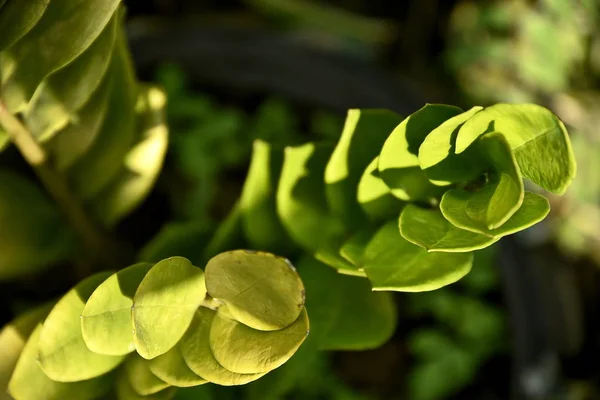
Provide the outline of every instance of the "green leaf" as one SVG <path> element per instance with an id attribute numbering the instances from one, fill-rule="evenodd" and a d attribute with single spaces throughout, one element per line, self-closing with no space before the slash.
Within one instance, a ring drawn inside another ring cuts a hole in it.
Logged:
<path id="1" fill-rule="evenodd" d="M 398 215 L 404 203 L 391 193 L 390 189 L 381 178 L 378 168 L 379 157 L 375 157 L 367 167 L 364 172 L 358 184 L 357 191 L 357 199 L 362 209 L 369 217 L 370 221 L 381 222 Z"/>
<path id="2" fill-rule="evenodd" d="M 74 237 L 56 208 L 46 197 L 39 188 L 23 176 L 18 175 L 12 172 L 0 170 L 0 280 L 11 280 L 31 274 L 67 259 L 75 248 L 75 242 Z"/>
<path id="3" fill-rule="evenodd" d="M 129 382 L 136 393 L 143 396 L 151 395 L 159 392 L 169 387 L 169 384 L 161 380 L 151 372 L 149 365 L 149 361 L 134 353 L 128 357 L 124 365 L 126 375 Z"/>
<path id="4" fill-rule="evenodd" d="M 337 273 L 318 261 L 310 257 L 303 257 L 297 265 L 306 287 L 307 295 L 306 309 L 310 312 L 311 328 L 311 336 L 316 337 L 317 345 L 321 350 L 364 350 L 377 348 L 389 340 L 395 330 L 397 313 L 392 294 L 385 292 L 373 292 L 367 280 L 359 277 L 344 276 Z"/>
<path id="5" fill-rule="evenodd" d="M 340 249 L 340 255 L 350 262 L 354 265 L 361 265 L 364 251 L 368 243 L 376 231 L 376 229 L 371 227 L 359 231 L 355 233 L 346 240 Z"/>
<path id="6" fill-rule="evenodd" d="M 120 220 L 135 209 L 147 196 L 155 183 L 162 168 L 168 145 L 168 130 L 165 124 L 164 107 L 166 100 L 164 93 L 156 87 L 148 87 L 141 94 L 142 103 L 146 103 L 138 112 L 136 128 L 139 133 L 139 141 L 126 153 L 124 161 L 124 171 L 106 188 L 100 194 L 94 201 L 93 206 L 96 216 L 108 226 L 112 227 Z"/>
<path id="7" fill-rule="evenodd" d="M 190 327 L 181 342 L 181 348 L 184 359 L 189 368 L 195 373 L 205 379 L 213 383 L 224 386 L 242 385 L 256 380 L 265 375 L 265 373 L 253 374 L 238 374 L 230 371 L 222 366 L 215 358 L 211 349 L 209 340 L 211 328 L 216 312 L 210 309 L 201 306 L 197 311 L 193 321 Z"/>
<path id="8" fill-rule="evenodd" d="M 348 113 L 341 136 L 327 164 L 324 177 L 325 181 L 325 192 L 330 209 L 336 215 L 350 228 L 357 228 L 363 221 L 365 216 L 356 200 L 356 187 L 364 170 L 369 164 L 373 158 L 377 156 L 386 139 L 394 129 L 403 120 L 400 116 L 388 110 L 370 109 L 350 109 Z"/>
<path id="9" fill-rule="evenodd" d="M 523 230 L 539 222 L 545 218 L 550 211 L 550 206 L 548 201 L 545 197 L 529 192 L 525 192 L 524 198 L 520 208 L 516 211 L 514 215 L 500 227 L 496 229 L 490 230 L 483 226 L 476 224 L 466 210 L 466 202 L 470 199 L 470 195 L 462 198 L 460 196 L 448 197 L 445 202 L 442 198 L 441 211 L 446 219 L 456 226 L 460 228 L 498 238 Z"/>
<path id="10" fill-rule="evenodd" d="M 88 349 L 82 336 L 80 318 L 86 303 L 93 292 L 104 280 L 110 276 L 112 272 L 101 272 L 87 278 L 79 283 L 58 301 L 46 319 L 40 334 L 38 349 L 38 361 L 42 370 L 50 379 L 61 382 L 75 382 L 97 377 L 115 369 L 125 358 L 121 356 L 108 356 L 95 353 Z"/>
<path id="11" fill-rule="evenodd" d="M 307 312 L 304 308 L 296 321 L 286 328 L 276 331 L 258 331 L 225 316 L 219 311 L 212 321 L 209 340 L 210 347 L 217 362 L 230 371 L 243 374 L 266 373 L 284 364 L 295 353 L 307 336 L 309 331 L 309 324 Z"/>
<path id="12" fill-rule="evenodd" d="M 339 247 L 342 243 L 345 229 L 341 221 L 330 213 L 325 196 L 323 180 L 325 167 L 333 148 L 327 144 L 309 143 L 301 146 L 285 148 L 284 162 L 280 178 L 277 194 L 277 211 L 282 222 L 291 237 L 306 250 L 314 254 L 316 258 L 338 269 L 353 269 L 355 268 L 338 254 Z"/>
<path id="13" fill-rule="evenodd" d="M 133 298 L 138 287 L 144 277 L 153 265 L 148 263 L 139 263 L 126 268 L 112 275 L 98 286 L 90 296 L 81 315 L 81 330 L 83 338 L 88 348 L 95 353 L 109 355 L 125 355 L 135 350 L 132 331 L 133 327 L 131 311 L 133 304 Z"/>
<path id="14" fill-rule="evenodd" d="M 25 111 L 24 117 L 26 125 L 36 138 L 41 141 L 46 141 L 63 128 L 75 117 L 75 113 L 87 102 L 99 86 L 109 66 L 116 35 L 117 27 L 121 20 L 118 15 L 120 13 L 114 13 L 113 17 L 93 43 L 82 54 L 67 65 L 49 76 L 36 91 Z"/>
<path id="15" fill-rule="evenodd" d="M 421 200 L 425 201 L 439 194 L 440 189 L 430 183 L 426 176 L 419 166 L 418 153 L 419 148 L 429 133 L 445 121 L 454 116 L 459 114 L 463 111 L 457 107 L 438 104 L 426 104 L 424 107 L 412 114 L 398 125 L 386 140 L 379 156 L 378 168 L 382 179 L 391 190 L 392 194 L 402 200 Z"/>
<path id="16" fill-rule="evenodd" d="M 244 242 L 242 231 L 242 215 L 238 201 L 232 208 L 227 217 L 220 223 L 215 232 L 209 235 L 209 240 L 202 254 L 202 264 L 206 263 L 211 258 L 224 251 L 231 250 L 241 247 L 239 246 Z"/>
<path id="17" fill-rule="evenodd" d="M 70 383 L 58 382 L 50 379 L 42 370 L 37 362 L 38 346 L 43 325 L 39 324 L 34 330 L 26 344 L 18 361 L 14 372 L 9 383 L 9 391 L 10 395 L 19 400 L 54 400 L 73 399 L 90 400 L 95 399 L 107 392 L 110 388 L 113 378 L 112 373 L 93 379 Z"/>
<path id="18" fill-rule="evenodd" d="M 485 133 L 494 131 L 503 133 L 512 149 L 521 171 L 524 176 L 543 188 L 549 191 L 559 194 L 564 193 L 576 174 L 576 165 L 567 131 L 561 120 L 548 109 L 534 104 L 497 104 L 481 111 L 475 115 L 462 126 L 458 134 L 456 145 L 456 153 L 463 153 L 477 138 Z"/>
<path id="19" fill-rule="evenodd" d="M 373 290 L 390 290 L 410 292 L 416 292 L 434 290 L 457 281 L 468 273 L 471 267 L 473 259 L 473 253 L 429 253 L 424 249 L 407 241 L 400 234 L 397 221 L 390 221 L 379 230 L 368 244 L 364 256 L 364 269 L 373 286 Z"/>
<path id="20" fill-rule="evenodd" d="M 3 53 L 2 78 L 2 97 L 10 112 L 15 113 L 21 111 L 26 107 L 36 89 L 43 79 L 53 72 L 63 67 L 83 53 L 99 35 L 115 12 L 120 0 L 72 0 L 70 1 L 51 1 L 38 23 L 19 41 Z"/>
<path id="21" fill-rule="evenodd" d="M 53 306 L 53 303 L 46 303 L 30 309 L 24 312 L 0 330 L 0 353 L 2 356 L 0 359 L 0 393 L 6 392 L 9 381 L 21 354 L 29 337 L 38 324 L 43 321 Z M 4 394 L 0 394 L 0 399 L 5 399 Z"/>
<path id="22" fill-rule="evenodd" d="M 496 238 L 458 228 L 444 218 L 439 209 L 427 209 L 419 207 L 415 205 L 408 204 L 401 213 L 399 225 L 401 235 L 407 240 L 412 243 L 422 247 L 431 252 L 437 251 L 448 252 L 466 252 L 481 249 L 489 246 L 499 240 L 499 237 Z"/>
<path id="23" fill-rule="evenodd" d="M 151 372 L 163 381 L 171 385 L 179 387 L 190 387 L 204 384 L 209 382 L 195 374 L 187 365 L 184 360 L 181 348 L 181 340 L 177 345 L 167 352 L 151 360 L 150 361 L 149 365 Z"/>
<path id="24" fill-rule="evenodd" d="M 253 248 L 280 252 L 286 255 L 290 240 L 277 215 L 275 197 L 277 181 L 278 182 L 283 161 L 283 152 L 260 140 L 254 140 L 252 158 L 240 200 L 240 210 L 242 214 L 242 223 L 244 234 L 248 242 Z"/>
<path id="25" fill-rule="evenodd" d="M 203 301 L 206 295 L 206 291 L 203 271 L 190 263 L 187 259 L 180 257 L 173 257 L 155 264 L 145 276 L 136 291 L 133 302 L 132 313 L 134 332 L 134 343 L 137 351 L 144 359 L 151 359 L 165 353 L 175 346 L 185 333 L 193 318 L 195 311 Z"/>
<path id="26" fill-rule="evenodd" d="M 132 386 L 132 385 L 128 378 L 127 374 L 123 373 L 117 374 L 116 383 L 116 394 L 118 400 L 168 400 L 173 399 L 178 389 L 174 387 L 169 387 L 163 390 L 148 396 L 143 396 L 137 393 Z"/>
<path id="27" fill-rule="evenodd" d="M 137 98 L 136 83 L 123 31 L 118 31 L 115 48 L 113 55 L 116 64 L 113 77 L 111 93 L 109 100 L 107 114 L 101 129 L 88 152 L 71 167 L 70 172 L 74 190 L 84 199 L 89 199 L 99 194 L 117 176 L 121 169 L 123 160 L 135 140 L 135 120 L 134 109 Z"/>
<path id="28" fill-rule="evenodd" d="M 304 305 L 304 286 L 294 267 L 288 260 L 269 253 L 243 250 L 237 250 L 222 253 L 212 258 L 206 265 L 206 288 L 211 297 L 224 302 L 230 312 L 236 320 L 252 328 L 265 331 L 280 330 L 290 325 L 297 320 Z"/>
<path id="29" fill-rule="evenodd" d="M 202 264 L 198 256 L 198 243 L 203 243 L 211 240 L 211 229 L 208 221 L 200 221 L 193 220 L 185 222 L 167 222 L 161 229 L 140 251 L 138 255 L 138 259 L 155 263 L 166 258 L 174 256 L 182 256 L 187 258 L 195 264 Z"/>
<path id="30" fill-rule="evenodd" d="M 524 195 L 524 187 L 518 165 L 504 136 L 500 133 L 494 132 L 481 137 L 475 145 L 475 149 L 494 171 L 490 180 L 482 188 L 472 192 L 461 189 L 452 189 L 446 192 L 442 198 L 441 203 L 442 210 L 449 207 L 443 203 L 455 204 L 460 201 L 465 207 L 464 211 L 472 224 L 464 229 L 479 231 L 483 230 L 492 230 L 501 226 L 518 210 L 522 203 Z"/>
<path id="31" fill-rule="evenodd" d="M 11 0 L 0 9 L 0 52 L 9 48 L 34 27 L 36 23 L 40 20 L 48 5 L 51 0 L 30 0 L 25 2 L 21 1 L 15 1 Z"/>
<path id="32" fill-rule="evenodd" d="M 454 153 L 455 146 L 459 128 L 470 118 L 478 112 L 484 107 L 476 106 L 467 111 L 448 119 L 429 133 L 419 148 L 418 159 L 420 166 L 425 172 L 427 176 L 434 184 L 443 186 L 452 183 L 464 181 L 470 181 L 477 177 L 482 171 L 480 166 L 465 154 L 461 156 Z"/>

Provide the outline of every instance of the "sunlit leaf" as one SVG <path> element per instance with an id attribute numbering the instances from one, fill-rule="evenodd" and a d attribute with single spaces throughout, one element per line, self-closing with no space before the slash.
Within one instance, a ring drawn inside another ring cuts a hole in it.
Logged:
<path id="1" fill-rule="evenodd" d="M 65 224 L 63 218 L 55 207 L 36 186 L 25 177 L 12 172 L 0 170 L 0 280 L 10 280 L 31 274 L 48 267 L 69 257 L 75 247 L 75 241 L 72 233 Z"/>
<path id="2" fill-rule="evenodd" d="M 128 380 L 135 392 L 143 396 L 151 395 L 159 392 L 169 387 L 169 384 L 161 380 L 151 372 L 149 365 L 149 361 L 134 353 L 128 357 L 124 365 L 124 369 Z"/>
<path id="3" fill-rule="evenodd" d="M 401 236 L 397 221 L 390 221 L 377 232 L 367 246 L 363 257 L 364 269 L 375 290 L 389 290 L 415 292 L 433 290 L 455 282 L 468 273 L 471 267 L 473 259 L 473 253 L 442 253 L 438 252 L 430 253 L 423 248 L 409 242 Z"/>
<path id="4" fill-rule="evenodd" d="M 294 267 L 287 259 L 268 253 L 243 250 L 237 250 L 219 254 L 208 262 L 205 269 L 206 277 L 206 287 L 210 296 L 226 303 L 228 309 L 236 320 L 254 329 L 269 331 L 282 329 L 292 324 L 299 316 L 304 304 L 304 286 Z"/>
<path id="5" fill-rule="evenodd" d="M 176 393 L 177 389 L 174 387 L 169 387 L 156 393 L 147 396 L 143 396 L 137 393 L 132 386 L 131 382 L 130 382 L 126 373 L 121 373 L 117 375 L 116 382 L 116 394 L 118 400 L 168 400 L 173 399 Z"/>
<path id="6" fill-rule="evenodd" d="M 340 249 L 340 255 L 355 265 L 361 265 L 364 251 L 368 243 L 376 231 L 376 228 L 365 228 L 355 233 L 346 240 Z"/>
<path id="7" fill-rule="evenodd" d="M 209 341 L 210 347 L 217 362 L 228 370 L 242 374 L 250 374 L 267 372 L 280 366 L 292 357 L 305 339 L 309 331 L 309 324 L 307 312 L 304 308 L 296 321 L 289 326 L 281 330 L 268 332 L 255 330 L 234 320 L 230 319 L 218 312 L 212 322 Z"/>
<path id="8" fill-rule="evenodd" d="M 89 277 L 79 283 L 58 301 L 46 319 L 41 330 L 38 348 L 38 362 L 44 373 L 52 380 L 63 382 L 75 382 L 97 377 L 115 369 L 125 358 L 121 356 L 110 356 L 97 354 L 88 349 L 82 336 L 80 318 L 86 303 L 93 292 L 104 280 L 110 276 L 112 272 L 102 272 Z"/>
<path id="9" fill-rule="evenodd" d="M 203 271 L 191 264 L 188 260 L 181 257 L 172 257 L 155 264 L 145 276 L 136 291 L 133 302 L 132 314 L 134 329 L 134 343 L 137 351 L 144 359 L 151 359 L 167 352 L 178 342 L 185 333 L 193 318 L 196 308 L 201 304 L 205 297 L 206 291 Z"/>
<path id="10" fill-rule="evenodd" d="M 96 215 L 108 226 L 112 226 L 138 206 L 150 192 L 161 170 L 166 153 L 168 142 L 168 132 L 164 119 L 164 106 L 166 99 L 163 92 L 159 88 L 151 87 L 145 89 L 140 96 L 145 99 L 146 107 L 142 106 L 142 110 L 138 111 L 136 127 L 139 135 L 139 140 L 124 157 L 124 171 L 106 188 L 100 194 L 93 202 Z"/>
<path id="11" fill-rule="evenodd" d="M 34 27 L 33 26 L 39 21 L 51 0 L 39 0 L 17 1 L 11 0 L 0 9 L 0 51 L 4 51 L 16 42 Z"/>
<path id="12" fill-rule="evenodd" d="M 461 127 L 456 142 L 456 153 L 462 153 L 480 136 L 486 133 L 495 131 L 503 133 L 512 149 L 523 176 L 545 189 L 558 194 L 564 193 L 576 174 L 576 165 L 567 131 L 561 120 L 548 109 L 534 104 L 496 104 L 483 110 L 476 114 Z"/>
<path id="13" fill-rule="evenodd" d="M 326 166 L 324 178 L 326 186 L 325 191 L 328 203 L 332 213 L 340 217 L 345 224 L 352 228 L 359 226 L 364 219 L 364 215 L 356 200 L 356 187 L 364 170 L 368 166 L 372 159 L 378 155 L 382 146 L 386 139 L 394 129 L 403 120 L 400 116 L 388 110 L 372 109 L 352 109 L 348 112 L 341 136 Z"/>
<path id="14" fill-rule="evenodd" d="M 548 200 L 542 196 L 526 191 L 521 206 L 509 220 L 504 223 L 501 227 L 490 230 L 483 226 L 475 224 L 471 216 L 467 214 L 465 204 L 471 197 L 466 197 L 462 198 L 458 196 L 453 197 L 449 197 L 441 203 L 441 210 L 445 218 L 453 224 L 460 228 L 495 237 L 500 237 L 523 230 L 543 220 L 548 214 L 550 210 L 550 206 Z"/>
<path id="15" fill-rule="evenodd" d="M 101 376 L 93 379 L 70 383 L 58 382 L 50 379 L 42 370 L 37 360 L 38 352 L 38 343 L 40 339 L 40 334 L 42 330 L 42 326 L 40 323 L 34 330 L 26 344 L 18 361 L 14 372 L 9 383 L 9 391 L 10 395 L 19 400 L 56 400 L 73 399 L 90 400 L 95 399 L 101 396 L 109 390 L 114 378 L 111 374 Z"/>
<path id="16" fill-rule="evenodd" d="M 181 348 L 181 340 L 177 345 L 167 352 L 149 361 L 149 367 L 153 374 L 163 381 L 171 385 L 181 387 L 190 387 L 204 384 L 209 382 L 194 373 L 187 365 L 184 360 Z"/>
<path id="17" fill-rule="evenodd" d="M 34 27 L 14 45 L 3 53 L 2 64 L 2 97 L 10 111 L 14 113 L 24 109 L 41 81 L 53 72 L 65 66 L 88 48 L 105 27 L 116 10 L 120 0 L 73 0 L 69 1 L 51 1 L 42 16 Z"/>
<path id="18" fill-rule="evenodd" d="M 139 263 L 126 268 L 114 274 L 108 278 L 97 287 L 89 298 L 81 315 L 81 329 L 83 338 L 88 348 L 95 353 L 110 355 L 125 355 L 135 350 L 133 339 L 133 326 L 131 309 L 133 305 L 133 298 L 140 283 L 153 264 L 145 263 Z"/>
<path id="19" fill-rule="evenodd" d="M 379 157 L 375 157 L 365 170 L 358 184 L 357 191 L 357 199 L 361 207 L 368 216 L 373 221 L 381 222 L 397 215 L 404 203 L 391 193 L 390 189 L 381 178 L 378 168 Z"/>
<path id="20" fill-rule="evenodd" d="M 463 111 L 457 107 L 438 104 L 427 104 L 404 120 L 394 130 L 386 140 L 380 153 L 378 167 L 380 176 L 391 190 L 392 194 L 402 200 L 427 200 L 437 195 L 440 189 L 430 183 L 419 165 L 418 154 L 419 148 L 429 133 L 445 121 L 454 116 L 459 114 Z"/>
<path id="21" fill-rule="evenodd" d="M 252 374 L 240 374 L 232 372 L 223 367 L 215 358 L 211 349 L 209 340 L 211 328 L 216 312 L 210 309 L 203 307 L 199 307 L 190 328 L 182 340 L 181 345 L 182 354 L 187 365 L 194 373 L 211 382 L 216 384 L 225 386 L 242 385 L 258 379 L 266 373 Z"/>
<path id="22" fill-rule="evenodd" d="M 377 348 L 387 341 L 393 334 L 396 326 L 396 309 L 393 298 L 390 293 L 372 291 L 368 281 L 359 277 L 344 276 L 337 273 L 318 261 L 310 257 L 304 257 L 298 264 L 299 270 L 306 287 L 307 295 L 306 310 L 310 313 L 311 327 L 310 336 L 315 336 L 319 349 L 326 350 L 363 350 Z"/>
<path id="23" fill-rule="evenodd" d="M 461 229 L 455 226 L 447 220 L 443 216 L 439 209 L 426 209 L 410 204 L 405 207 L 401 214 L 399 224 L 401 235 L 407 240 L 412 243 L 422 247 L 429 251 L 456 252 L 466 252 L 481 249 L 494 243 L 500 239 Z"/>
<path id="24" fill-rule="evenodd" d="M 118 13 L 114 13 L 113 17 L 93 43 L 78 57 L 67 65 L 49 76 L 36 91 L 27 108 L 24 117 L 26 125 L 35 137 L 42 141 L 52 137 L 58 130 L 64 127 L 72 120 L 76 118 L 75 114 L 90 98 L 99 86 L 109 66 L 118 24 L 121 22 Z"/>

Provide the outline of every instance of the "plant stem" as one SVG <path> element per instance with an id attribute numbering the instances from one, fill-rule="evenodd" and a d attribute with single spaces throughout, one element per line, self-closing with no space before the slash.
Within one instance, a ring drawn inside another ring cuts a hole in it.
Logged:
<path id="1" fill-rule="evenodd" d="M 27 162 L 32 166 L 35 172 L 66 218 L 69 224 L 79 237 L 88 254 L 85 264 L 84 271 L 78 271 L 83 275 L 88 275 L 97 267 L 111 266 L 116 261 L 115 257 L 123 256 L 121 252 L 116 250 L 120 247 L 111 240 L 107 232 L 90 217 L 77 197 L 70 189 L 65 179 L 49 162 L 48 155 L 21 121 L 9 112 L 0 100 L 0 123 Z"/>

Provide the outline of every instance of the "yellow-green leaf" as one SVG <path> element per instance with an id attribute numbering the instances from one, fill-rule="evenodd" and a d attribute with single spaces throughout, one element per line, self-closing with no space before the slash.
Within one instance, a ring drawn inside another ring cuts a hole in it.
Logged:
<path id="1" fill-rule="evenodd" d="M 186 364 L 182 353 L 181 346 L 182 340 L 177 345 L 167 352 L 149 361 L 149 367 L 153 374 L 163 381 L 171 385 L 179 387 L 189 387 L 201 385 L 207 383 L 208 381 L 195 374 Z"/>
<path id="2" fill-rule="evenodd" d="M 176 393 L 177 389 L 174 387 L 169 387 L 163 390 L 151 395 L 143 396 L 137 393 L 132 386 L 130 382 L 126 373 L 121 373 L 117 375 L 115 389 L 116 387 L 116 394 L 118 400 L 169 400 L 173 399 Z"/>
<path id="3" fill-rule="evenodd" d="M 381 222 L 397 215 L 404 203 L 391 193 L 390 189 L 381 178 L 378 168 L 379 157 L 375 157 L 367 167 L 364 172 L 358 184 L 357 191 L 357 199 L 361 207 L 368 216 L 371 221 Z"/>
<path id="4" fill-rule="evenodd" d="M 145 396 L 151 395 L 159 392 L 169 387 L 169 384 L 161 380 L 151 372 L 149 365 L 149 361 L 134 353 L 128 357 L 124 365 L 125 372 L 128 380 L 135 392 L 140 395 Z"/>
<path id="5" fill-rule="evenodd" d="M 0 51 L 4 51 L 15 43 L 28 32 L 32 29 L 42 16 L 51 0 L 37 0 L 17 1 L 11 0 L 0 9 Z"/>

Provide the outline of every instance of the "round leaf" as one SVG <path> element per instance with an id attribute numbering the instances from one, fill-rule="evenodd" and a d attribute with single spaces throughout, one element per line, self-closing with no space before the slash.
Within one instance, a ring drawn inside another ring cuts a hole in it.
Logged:
<path id="1" fill-rule="evenodd" d="M 143 396 L 137 393 L 134 389 L 129 381 L 127 374 L 122 373 L 117 376 L 116 383 L 116 394 L 118 400 L 168 400 L 173 399 L 176 393 L 177 389 L 174 387 L 169 387 L 163 390 L 148 396 Z"/>
<path id="2" fill-rule="evenodd" d="M 201 385 L 209 382 L 194 373 L 186 364 L 181 351 L 181 340 L 178 344 L 166 353 L 155 358 L 150 361 L 149 366 L 153 374 L 163 381 L 171 385 L 179 387 L 189 387 Z"/>
<path id="3" fill-rule="evenodd" d="M 295 269 L 288 260 L 269 253 L 241 250 L 236 250 L 219 254 L 211 259 L 206 266 L 206 287 L 210 296 L 225 302 L 229 310 L 236 320 L 252 328 L 266 331 L 283 329 L 296 321 L 304 306 L 304 287 L 300 278 Z"/>
<path id="4" fill-rule="evenodd" d="M 125 359 L 121 356 L 108 356 L 95 353 L 88 349 L 82 336 L 80 318 L 87 301 L 95 289 L 110 276 L 112 272 L 102 272 L 89 277 L 82 281 L 59 300 L 50 313 L 45 321 L 40 335 L 38 360 L 41 368 L 50 379 L 61 382 L 72 382 L 85 380 L 99 376 L 115 368 Z"/>
<path id="5" fill-rule="evenodd" d="M 390 290 L 410 292 L 417 292 L 434 290 L 457 281 L 470 271 L 473 259 L 473 253 L 429 253 L 424 249 L 404 239 L 401 235 L 396 221 L 390 221 L 377 232 L 369 243 L 364 254 L 364 269 L 373 286 L 373 290 Z"/>
<path id="6" fill-rule="evenodd" d="M 391 193 L 390 189 L 381 178 L 378 168 L 379 157 L 375 157 L 367 167 L 364 172 L 358 184 L 357 191 L 357 199 L 364 212 L 368 215 L 370 220 L 378 222 L 384 221 L 398 214 L 404 203 Z"/>
<path id="7" fill-rule="evenodd" d="M 212 383 L 224 386 L 242 385 L 256 380 L 265 375 L 265 373 L 253 374 L 240 374 L 229 371 L 220 364 L 216 360 L 211 349 L 209 340 L 211 328 L 216 312 L 210 309 L 201 306 L 198 310 L 190 328 L 182 340 L 181 345 L 182 354 L 187 365 L 193 372 Z"/>
<path id="8" fill-rule="evenodd" d="M 500 239 L 461 229 L 455 226 L 445 219 L 439 209 L 426 209 L 410 204 L 401 213 L 399 225 L 401 235 L 407 240 L 430 251 L 457 252 L 464 252 L 476 250 L 484 248 L 494 243 Z"/>
<path id="9" fill-rule="evenodd" d="M 134 342 L 136 350 L 143 358 L 151 359 L 167 352 L 178 342 L 185 333 L 193 318 L 195 311 L 203 301 L 206 295 L 206 291 L 203 271 L 190 263 L 187 259 L 180 257 L 172 257 L 158 263 L 145 275 L 134 296 L 132 312 L 134 331 Z"/>
<path id="10" fill-rule="evenodd" d="M 124 269 L 111 276 L 98 286 L 92 294 L 86 304 L 81 317 L 81 329 L 83 338 L 88 348 L 95 353 L 110 355 L 125 355 L 135 350 L 133 339 L 133 326 L 131 309 L 133 305 L 133 298 L 138 287 L 143 278 L 153 265 L 148 263 L 139 263 Z"/>
<path id="11" fill-rule="evenodd" d="M 76 399 L 87 400 L 96 399 L 106 393 L 110 388 L 114 377 L 110 374 L 87 380 L 70 383 L 59 382 L 51 379 L 44 373 L 37 362 L 38 346 L 43 325 L 39 324 L 34 330 L 26 344 L 16 366 L 9 383 L 9 392 L 12 397 L 19 400 L 53 400 Z"/>
<path id="12" fill-rule="evenodd" d="M 125 364 L 125 371 L 128 380 L 135 392 L 143 396 L 151 395 L 159 392 L 169 387 L 169 384 L 161 380 L 151 372 L 149 365 L 149 361 L 142 358 L 136 354 L 132 354 L 127 360 Z"/>
<path id="13" fill-rule="evenodd" d="M 295 353 L 307 336 L 309 331 L 309 325 L 308 316 L 304 308 L 295 322 L 283 330 L 265 332 L 256 330 L 224 316 L 219 312 L 215 317 L 210 328 L 210 347 L 217 362 L 227 369 L 231 371 L 243 374 L 266 373 L 282 365 Z"/>
<path id="14" fill-rule="evenodd" d="M 471 197 L 462 198 L 458 196 L 449 197 L 440 204 L 441 211 L 446 219 L 456 226 L 460 228 L 498 238 L 523 230 L 543 220 L 548 214 L 550 210 L 550 206 L 548 201 L 545 197 L 529 192 L 525 192 L 523 201 L 520 207 L 511 218 L 498 228 L 490 230 L 483 226 L 475 224 L 471 217 L 466 211 L 465 204 Z"/>

